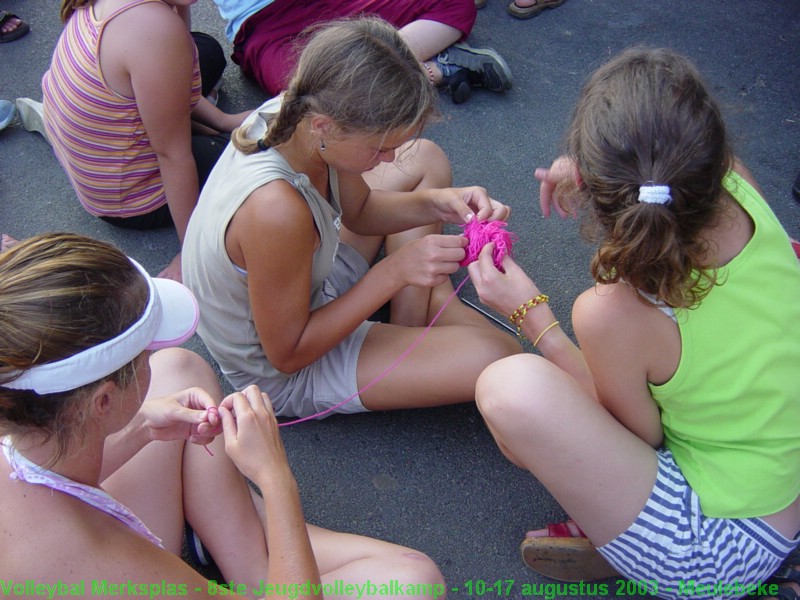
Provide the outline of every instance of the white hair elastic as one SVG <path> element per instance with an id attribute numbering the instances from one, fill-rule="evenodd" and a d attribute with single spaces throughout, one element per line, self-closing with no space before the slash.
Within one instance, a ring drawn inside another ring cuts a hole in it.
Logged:
<path id="1" fill-rule="evenodd" d="M 659 185 L 648 184 L 640 186 L 638 201 L 651 204 L 665 204 L 671 201 L 670 187 L 666 185 Z"/>
<path id="2" fill-rule="evenodd" d="M 145 350 L 153 350 L 180 345 L 193 335 L 199 320 L 199 310 L 196 300 L 190 290 L 178 282 L 161 278 L 153 279 L 139 263 L 129 258 L 147 282 L 149 295 L 147 304 L 140 318 L 127 329 L 115 337 L 64 359 L 35 366 L 25 371 L 17 379 L 0 385 L 6 388 L 22 390 L 32 390 L 40 394 L 47 394 L 68 391 L 99 380 L 123 367 Z"/>

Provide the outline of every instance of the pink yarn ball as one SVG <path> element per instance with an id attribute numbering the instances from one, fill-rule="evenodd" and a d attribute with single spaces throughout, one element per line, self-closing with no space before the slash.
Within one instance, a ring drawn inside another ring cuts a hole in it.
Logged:
<path id="1" fill-rule="evenodd" d="M 502 270 L 502 262 L 507 253 L 511 256 L 512 246 L 517 240 L 517 236 L 506 230 L 508 224 L 504 221 L 480 221 L 474 219 L 468 223 L 461 226 L 469 242 L 466 248 L 466 257 L 458 264 L 465 266 L 477 260 L 480 253 L 484 246 L 490 242 L 494 242 L 493 260 L 495 267 Z"/>

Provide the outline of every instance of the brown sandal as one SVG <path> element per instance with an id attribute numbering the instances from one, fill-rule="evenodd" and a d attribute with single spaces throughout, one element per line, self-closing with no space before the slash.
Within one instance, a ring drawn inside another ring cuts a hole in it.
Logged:
<path id="1" fill-rule="evenodd" d="M 523 560 L 527 566 L 536 572 L 556 580 L 569 582 L 588 581 L 609 578 L 620 574 L 607 562 L 576 524 L 572 520 L 561 523 L 548 525 L 548 535 L 544 537 L 527 537 L 521 544 L 520 549 Z"/>
<path id="2" fill-rule="evenodd" d="M 528 19 L 536 16 L 546 9 L 555 8 L 562 4 L 567 0 L 537 0 L 536 4 L 526 7 L 519 6 L 513 1 L 508 5 L 507 10 L 513 17 L 521 19 Z"/>

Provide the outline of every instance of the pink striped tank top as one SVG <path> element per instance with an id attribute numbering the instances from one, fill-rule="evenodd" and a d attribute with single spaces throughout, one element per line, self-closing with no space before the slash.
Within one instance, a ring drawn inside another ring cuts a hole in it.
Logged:
<path id="1" fill-rule="evenodd" d="M 49 140 L 79 199 L 86 210 L 96 216 L 130 217 L 150 213 L 166 202 L 158 161 L 145 130 L 135 99 L 121 96 L 106 85 L 99 63 L 99 48 L 105 25 L 119 14 L 145 2 L 158 2 L 162 0 L 137 0 L 119 9 L 102 21 L 96 21 L 91 5 L 76 10 L 69 19 L 56 45 L 50 69 L 45 74 L 42 81 L 45 125 Z M 197 51 L 193 44 L 193 70 L 191 104 L 194 108 L 201 95 L 201 83 Z"/>

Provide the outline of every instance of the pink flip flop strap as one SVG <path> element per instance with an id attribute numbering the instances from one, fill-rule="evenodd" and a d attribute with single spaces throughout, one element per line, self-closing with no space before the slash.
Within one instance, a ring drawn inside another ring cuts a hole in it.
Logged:
<path id="1" fill-rule="evenodd" d="M 578 537 L 587 537 L 584 532 L 580 529 L 574 521 L 570 520 L 560 523 L 549 524 L 547 527 L 549 537 L 565 538 Z M 578 530 L 579 536 L 575 536 L 569 526 L 571 524 Z"/>

